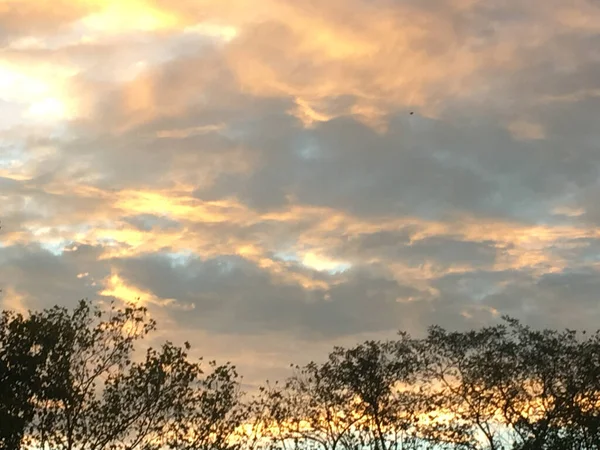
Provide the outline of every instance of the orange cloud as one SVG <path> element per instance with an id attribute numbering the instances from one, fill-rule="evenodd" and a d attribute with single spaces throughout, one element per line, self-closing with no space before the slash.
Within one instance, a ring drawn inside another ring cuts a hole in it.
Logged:
<path id="1" fill-rule="evenodd" d="M 5 30 L 24 33 L 32 33 L 49 30 L 66 24 L 94 11 L 98 6 L 100 2 L 96 0 L 91 1 L 81 0 L 0 0 L 0 22 Z"/>

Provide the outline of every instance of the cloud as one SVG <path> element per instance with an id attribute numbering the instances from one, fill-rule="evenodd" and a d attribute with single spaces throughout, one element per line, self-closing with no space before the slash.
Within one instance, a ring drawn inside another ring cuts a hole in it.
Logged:
<path id="1" fill-rule="evenodd" d="M 94 278 L 101 279 L 107 268 L 98 263 L 97 258 L 101 252 L 101 248 L 88 246 L 70 247 L 70 251 L 63 253 L 60 257 L 37 245 L 16 245 L 3 249 L 1 253 L 1 259 L 4 269 L 2 283 L 8 286 L 8 295 L 4 294 L 3 299 L 4 307 L 11 308 L 20 304 L 29 308 L 34 309 L 50 307 L 57 304 L 61 305 L 72 306 L 79 300 L 87 297 L 91 299 L 96 297 L 100 286 L 94 283 Z M 88 274 L 78 278 L 78 274 Z"/>
<path id="2" fill-rule="evenodd" d="M 52 3 L 33 0 L 18 1 L 12 0 L 3 0 L 0 4 L 0 23 L 2 23 L 3 35 L 12 37 L 21 34 L 30 34 L 34 35 L 53 31 L 79 18 L 86 13 L 93 11 L 93 2 L 61 0 Z"/>
<path id="3" fill-rule="evenodd" d="M 522 2 L 458 0 L 211 1 L 153 0 L 46 2 L 0 1 L 0 130 L 0 203 L 3 306 L 22 309 L 74 303 L 78 298 L 133 300 L 139 297 L 163 325 L 159 336 L 199 342 L 197 352 L 238 361 L 254 381 L 280 375 L 298 347 L 297 361 L 320 357 L 334 344 L 392 335 L 399 327 L 420 334 L 433 322 L 456 329 L 496 322 L 502 314 L 511 314 L 537 326 L 595 326 L 600 212 L 598 206 L 600 75 L 597 51 L 600 11 L 591 1 L 551 2 L 533 6 Z"/>

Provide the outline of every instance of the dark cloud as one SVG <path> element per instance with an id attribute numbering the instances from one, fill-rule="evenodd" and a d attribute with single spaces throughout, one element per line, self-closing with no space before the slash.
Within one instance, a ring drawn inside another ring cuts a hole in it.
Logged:
<path id="1" fill-rule="evenodd" d="M 332 251 L 338 258 L 361 261 L 376 257 L 383 258 L 388 261 L 402 262 L 417 267 L 427 263 L 433 263 L 437 266 L 444 269 L 453 266 L 467 265 L 480 268 L 493 265 L 502 249 L 497 248 L 497 243 L 489 240 L 480 242 L 466 241 L 457 236 L 436 236 L 421 238 L 417 237 L 418 227 L 414 226 L 409 226 L 397 231 L 379 231 L 372 233 L 364 233 L 353 236 L 341 243 Z"/>
<path id="2" fill-rule="evenodd" d="M 407 299 L 423 298 L 425 294 L 412 287 L 400 285 L 394 280 L 359 270 L 351 271 L 337 277 L 339 282 L 330 289 L 306 291 L 300 286 L 283 282 L 245 259 L 235 256 L 221 257 L 204 260 L 194 258 L 181 265 L 175 264 L 167 257 L 155 255 L 144 258 L 113 261 L 122 277 L 131 283 L 166 299 L 175 299 L 182 305 L 193 305 L 194 309 L 178 312 L 174 309 L 173 316 L 181 326 L 229 334 L 266 334 L 274 332 L 289 333 L 303 337 L 333 337 L 355 333 L 394 330 L 405 324 L 407 307 L 402 302 Z M 316 278 L 324 276 L 314 272 Z"/>
<path id="3" fill-rule="evenodd" d="M 57 255 L 35 244 L 17 245 L 0 249 L 0 264 L 3 268 L 2 273 L 2 283 L 5 287 L 2 296 L 7 298 L 7 291 L 14 291 L 18 296 L 23 298 L 26 307 L 34 309 L 50 307 L 56 305 L 74 306 L 81 298 L 97 299 L 102 286 L 98 283 L 93 286 L 94 280 L 101 280 L 110 273 L 110 268 L 104 263 L 98 261 L 98 257 L 102 254 L 102 248 L 85 245 L 68 245 L 70 251 Z M 8 307 L 14 307 L 8 298 Z"/>

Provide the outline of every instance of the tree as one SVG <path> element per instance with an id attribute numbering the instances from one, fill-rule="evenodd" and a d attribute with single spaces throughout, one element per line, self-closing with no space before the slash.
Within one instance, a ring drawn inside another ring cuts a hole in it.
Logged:
<path id="1" fill-rule="evenodd" d="M 600 449 L 600 331 L 597 331 L 579 345 L 576 362 L 572 368 L 575 372 L 573 379 L 573 385 L 576 391 L 575 401 L 571 404 L 572 408 L 569 413 L 572 425 L 576 430 L 576 438 L 575 442 L 579 447 L 594 450 Z"/>
<path id="2" fill-rule="evenodd" d="M 417 382 L 423 369 L 423 360 L 417 351 L 421 348 L 407 334 L 401 333 L 399 339 L 394 341 L 368 341 L 351 348 L 335 347 L 325 362 L 319 363 L 312 362 L 303 367 L 296 366 L 296 373 L 288 379 L 282 387 L 262 387 L 262 402 L 258 402 L 261 417 L 268 411 L 272 420 L 271 425 L 264 425 L 261 429 L 270 429 L 273 440 L 277 442 L 280 448 L 321 448 L 325 450 L 344 449 L 402 450 L 432 447 L 434 443 L 427 440 L 428 436 L 419 432 L 419 419 L 429 411 L 429 407 Z"/>
<path id="3" fill-rule="evenodd" d="M 516 356 L 511 371 L 504 376 L 506 386 L 510 386 L 510 391 L 504 389 L 501 396 L 505 421 L 517 434 L 513 448 L 526 450 L 535 449 L 596 449 L 600 444 L 598 407 L 600 403 L 598 380 L 600 374 L 598 333 L 588 339 L 581 339 L 575 330 L 533 330 L 513 319 L 505 318 L 509 325 Z"/>
<path id="4" fill-rule="evenodd" d="M 281 388 L 268 391 L 268 400 L 273 402 L 269 407 L 272 423 L 271 431 L 273 440 L 278 443 L 281 448 L 286 449 L 291 446 L 295 448 L 321 448 L 325 450 L 334 450 L 339 449 L 354 450 L 359 445 L 358 436 L 355 431 L 363 417 L 356 407 L 356 399 L 340 378 L 334 361 L 328 361 L 322 364 L 312 362 L 303 367 L 295 366 L 296 373 L 287 379 Z"/>
<path id="5" fill-rule="evenodd" d="M 437 409 L 451 412 L 452 420 L 442 431 L 471 448 L 526 450 L 556 450 L 597 449 L 600 442 L 600 386 L 598 381 L 600 376 L 600 337 L 598 333 L 586 340 L 580 339 L 575 331 L 535 330 L 520 324 L 517 320 L 505 317 L 505 324 L 459 333 L 450 333 L 438 327 L 432 327 L 424 342 L 429 361 L 425 378 L 438 385 Z"/>
<path id="6" fill-rule="evenodd" d="M 413 342 L 407 334 L 401 333 L 398 341 L 368 341 L 349 349 L 336 347 L 329 357 L 330 364 L 335 368 L 336 376 L 355 400 L 356 412 L 361 419 L 362 442 L 367 446 L 376 450 L 406 449 L 423 444 L 417 436 L 415 425 L 419 417 L 426 409 L 419 392 L 409 388 L 416 382 L 421 370 L 421 361 Z"/>
<path id="7" fill-rule="evenodd" d="M 585 337 L 571 330 L 534 330 L 506 317 L 503 324 L 462 332 L 450 332 L 440 327 L 431 327 L 425 339 L 413 339 L 403 332 L 394 341 L 367 341 L 349 348 L 335 347 L 324 362 L 300 366 L 281 384 L 266 384 L 246 403 L 235 366 L 210 361 L 206 374 L 201 361 L 189 359 L 190 344 L 180 347 L 168 342 L 140 353 L 136 345 L 157 327 L 144 307 L 133 306 L 102 310 L 83 300 L 73 311 L 58 307 L 24 315 L 4 311 L 0 316 L 0 448 L 15 449 L 30 445 L 43 449 L 73 450 L 168 449 L 177 450 L 430 450 L 600 450 L 600 331 Z"/>
<path id="8" fill-rule="evenodd" d="M 58 369 L 61 365 L 64 353 L 62 334 L 67 328 L 68 320 L 64 310 L 60 308 L 53 308 L 43 313 L 30 313 L 28 317 L 9 311 L 3 311 L 0 317 L 0 424 L 0 448 L 17 448 L 23 439 L 36 414 L 36 406 L 41 402 L 55 400 L 60 393 L 59 385 L 60 381 Z"/>
<path id="9" fill-rule="evenodd" d="M 436 399 L 436 409 L 449 415 L 450 419 L 445 426 L 436 431 L 444 433 L 447 438 L 468 448 L 479 448 L 481 440 L 485 442 L 485 448 L 496 450 L 503 449 L 498 425 L 499 409 L 495 400 L 495 389 L 505 371 L 498 369 L 505 361 L 504 345 L 505 327 L 499 326 L 464 332 L 448 332 L 440 327 L 431 327 L 423 343 L 423 349 L 428 359 L 427 369 L 424 376 L 435 393 L 431 397 Z"/>
<path id="10" fill-rule="evenodd" d="M 141 364 L 133 364 L 131 359 L 135 342 L 156 328 L 154 321 L 147 318 L 146 308 L 130 306 L 119 311 L 113 303 L 109 312 L 105 313 L 97 308 L 92 309 L 89 302 L 81 301 L 70 315 L 65 309 L 60 310 L 61 316 L 68 318 L 67 325 L 60 332 L 61 352 L 56 366 L 54 386 L 57 391 L 57 396 L 38 402 L 35 421 L 29 432 L 29 441 L 44 448 L 69 449 L 106 448 L 123 438 L 137 422 L 143 421 L 150 412 L 146 409 L 136 409 L 135 405 L 124 410 L 119 408 L 127 404 L 118 400 L 132 388 L 130 373 L 140 373 Z M 151 398 L 157 393 L 149 386 L 141 402 L 151 403 Z M 118 422 L 124 424 L 115 428 L 112 424 Z M 147 361 L 146 366 L 150 367 L 152 361 Z"/>
<path id="11" fill-rule="evenodd" d="M 190 361 L 187 354 L 190 347 L 188 343 L 182 348 L 167 342 L 157 349 L 149 348 L 143 356 L 135 353 L 135 343 L 155 329 L 155 322 L 149 318 L 145 308 L 131 305 L 119 310 L 113 303 L 108 311 L 92 308 L 90 302 L 81 301 L 73 312 L 57 307 L 24 317 L 10 313 L 2 315 L 0 341 L 3 347 L 0 353 L 2 388 L 10 394 L 0 398 L 0 410 L 5 447 L 13 449 L 25 444 L 39 448 L 96 450 L 107 449 L 156 449 L 166 446 L 183 449 L 200 448 L 225 448 L 229 433 L 239 424 L 231 416 L 238 402 L 238 385 L 234 368 L 229 365 L 221 366 L 211 363 L 212 372 L 205 377 L 199 362 Z M 181 429 L 191 430 L 203 439 L 188 441 L 182 439 Z M 29 382 L 23 385 L 16 382 L 22 377 Z"/>
<path id="12" fill-rule="evenodd" d="M 208 449 L 215 450 L 237 450 L 242 446 L 243 432 L 240 428 L 248 421 L 249 411 L 241 401 L 243 393 L 240 388 L 240 378 L 234 366 L 228 364 L 217 366 L 216 361 L 211 361 L 209 365 L 213 371 L 203 379 L 195 379 L 191 389 L 186 392 L 185 397 L 179 397 L 182 407 L 174 417 L 172 433 L 165 441 L 171 449 L 186 450 Z"/>
<path id="13" fill-rule="evenodd" d="M 278 450 L 282 448 L 286 448 L 286 443 L 287 435 L 285 427 L 286 418 L 288 413 L 287 406 L 284 402 L 283 389 L 280 388 L 277 380 L 272 386 L 268 379 L 265 384 L 259 387 L 257 392 L 253 395 L 245 405 L 246 412 L 245 425 L 240 436 L 244 444 L 243 446 L 245 450 Z"/>

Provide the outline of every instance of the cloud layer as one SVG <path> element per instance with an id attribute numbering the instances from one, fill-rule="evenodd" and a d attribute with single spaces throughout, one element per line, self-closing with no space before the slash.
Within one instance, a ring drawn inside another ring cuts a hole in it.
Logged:
<path id="1" fill-rule="evenodd" d="M 391 334 L 400 328 L 419 334 L 432 323 L 459 329 L 493 322 L 506 313 L 535 325 L 597 327 L 600 311 L 597 300 L 600 253 L 600 127 L 600 8 L 592 0 L 532 2 L 463 0 L 272 0 L 256 2 L 245 0 L 85 0 L 54 2 L 0 0 L 0 213 L 3 227 L 0 255 L 4 307 L 22 309 L 73 303 L 79 298 L 136 300 L 147 303 L 172 339 L 192 339 L 200 353 L 239 363 L 253 381 L 278 375 L 289 362 L 320 356 L 332 344 Z"/>

